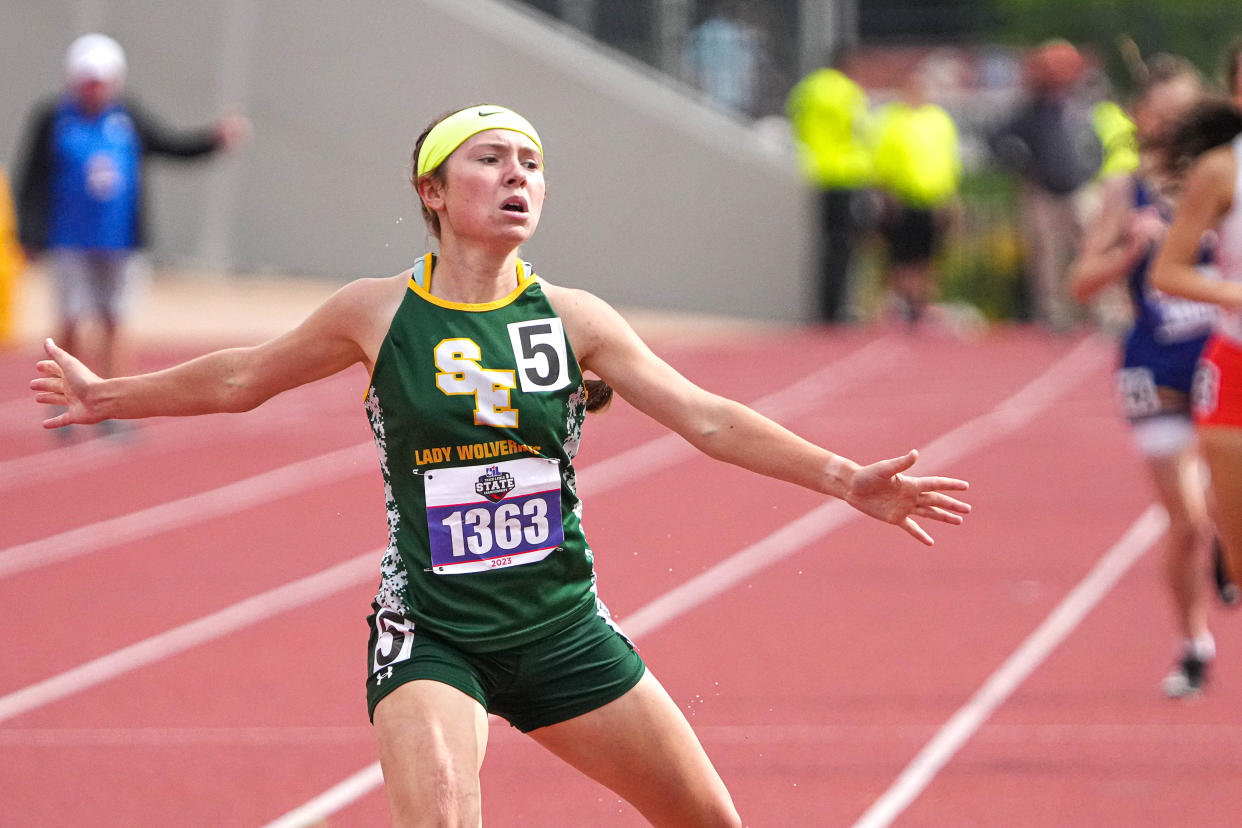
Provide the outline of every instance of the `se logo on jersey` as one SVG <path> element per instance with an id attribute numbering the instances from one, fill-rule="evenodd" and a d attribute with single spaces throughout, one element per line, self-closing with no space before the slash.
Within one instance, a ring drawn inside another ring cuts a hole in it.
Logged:
<path id="1" fill-rule="evenodd" d="M 507 327 L 517 370 L 483 368 L 481 364 L 482 350 L 478 344 L 467 338 L 450 338 L 441 341 L 434 349 L 437 387 L 447 395 L 474 395 L 474 424 L 502 427 L 518 427 L 518 411 L 511 406 L 511 391 L 517 388 L 526 393 L 549 392 L 566 387 L 569 383 L 567 350 L 562 321 L 557 317 L 511 323 Z"/>

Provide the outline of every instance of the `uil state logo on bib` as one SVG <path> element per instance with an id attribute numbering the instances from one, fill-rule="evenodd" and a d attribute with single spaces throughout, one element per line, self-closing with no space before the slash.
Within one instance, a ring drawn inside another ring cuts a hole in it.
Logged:
<path id="1" fill-rule="evenodd" d="M 544 559 L 565 541 L 561 514 L 560 464 L 552 458 L 529 457 L 486 465 L 438 469 L 424 474 L 432 571 L 438 574 L 470 573 L 533 563 Z"/>
<path id="2" fill-rule="evenodd" d="M 498 466 L 490 466 L 475 484 L 475 491 L 493 503 L 498 502 L 508 495 L 516 486 L 513 476 L 506 472 L 501 472 Z"/>

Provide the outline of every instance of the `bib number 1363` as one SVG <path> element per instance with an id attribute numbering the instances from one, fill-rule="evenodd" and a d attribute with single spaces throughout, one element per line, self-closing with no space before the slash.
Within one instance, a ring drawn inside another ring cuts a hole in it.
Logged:
<path id="1" fill-rule="evenodd" d="M 563 542 L 560 502 L 560 477 L 558 461 L 542 458 L 523 458 L 494 464 L 435 470 L 424 475 L 432 569 L 438 574 L 469 573 L 536 562 L 546 557 Z"/>

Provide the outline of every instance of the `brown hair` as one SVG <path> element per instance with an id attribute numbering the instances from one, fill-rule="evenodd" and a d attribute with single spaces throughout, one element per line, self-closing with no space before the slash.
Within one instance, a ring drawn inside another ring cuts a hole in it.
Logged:
<path id="1" fill-rule="evenodd" d="M 608 383 L 600 379 L 584 379 L 584 385 L 587 393 L 586 412 L 600 412 L 606 409 L 611 403 L 613 395 L 613 389 Z"/>
<path id="2" fill-rule="evenodd" d="M 1242 132 L 1242 114 L 1229 99 L 1214 97 L 1197 104 L 1172 130 L 1165 146 L 1165 167 L 1171 174 L 1178 175 L 1184 172 L 1203 154 L 1217 147 L 1227 144 Z"/>
<path id="3" fill-rule="evenodd" d="M 440 224 L 438 215 L 428 208 L 417 191 L 420 178 L 417 173 L 419 155 L 424 142 L 432 129 L 442 121 L 459 110 L 452 110 L 441 114 L 428 124 L 416 139 L 412 155 L 410 180 L 419 199 L 422 216 L 429 231 L 436 239 L 440 239 Z M 421 177 L 426 180 L 433 180 L 443 184 L 444 177 L 441 165 Z"/>

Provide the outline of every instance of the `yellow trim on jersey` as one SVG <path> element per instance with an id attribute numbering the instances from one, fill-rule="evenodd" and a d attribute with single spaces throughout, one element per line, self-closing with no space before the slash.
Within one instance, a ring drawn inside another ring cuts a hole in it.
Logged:
<path id="1" fill-rule="evenodd" d="M 408 284 L 409 289 L 430 303 L 448 309 L 476 312 L 494 310 L 505 306 L 516 300 L 537 278 L 533 272 L 527 274 L 525 263 L 518 259 L 516 265 L 517 285 L 514 290 L 504 297 L 495 301 L 483 303 L 470 303 L 454 302 L 434 296 L 431 291 L 434 257 L 433 253 L 427 253 L 422 260 L 423 284 L 419 284 L 412 276 Z"/>

